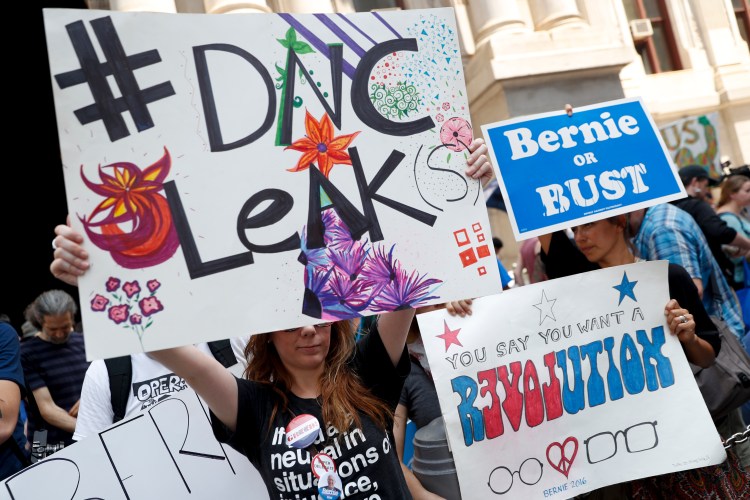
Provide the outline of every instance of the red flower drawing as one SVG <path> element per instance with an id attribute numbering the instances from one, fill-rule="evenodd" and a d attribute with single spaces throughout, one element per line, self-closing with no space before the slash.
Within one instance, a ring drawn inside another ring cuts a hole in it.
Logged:
<path id="1" fill-rule="evenodd" d="M 294 168 L 288 170 L 292 172 L 307 170 L 311 164 L 316 163 L 319 169 L 327 178 L 334 164 L 342 164 L 351 165 L 351 159 L 346 149 L 360 132 L 333 137 L 333 124 L 326 112 L 319 122 L 308 112 L 306 112 L 305 124 L 306 136 L 284 149 L 290 149 L 304 153 Z"/>
<path id="2" fill-rule="evenodd" d="M 169 259 L 179 247 L 179 242 L 166 198 L 160 193 L 171 166 L 171 157 L 165 147 L 163 157 L 143 170 L 136 165 L 125 161 L 99 167 L 100 184 L 96 184 L 85 177 L 81 165 L 81 177 L 86 186 L 95 193 L 105 198 L 88 217 L 80 217 L 86 232 L 94 245 L 109 252 L 117 263 L 128 269 L 136 269 L 157 265 Z"/>

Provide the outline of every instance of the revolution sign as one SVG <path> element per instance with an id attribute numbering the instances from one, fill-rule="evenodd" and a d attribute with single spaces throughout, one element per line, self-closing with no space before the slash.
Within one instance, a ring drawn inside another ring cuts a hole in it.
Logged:
<path id="1" fill-rule="evenodd" d="M 473 136 L 453 9 L 436 9 L 344 14 L 195 15 L 48 9 L 44 13 L 53 91 L 71 223 L 85 236 L 92 267 L 78 284 L 85 327 L 87 357 L 93 359 L 339 320 L 498 292 L 501 286 L 480 182 L 464 174 Z"/>
<path id="2" fill-rule="evenodd" d="M 416 316 L 436 387 L 463 498 L 568 498 L 615 483 L 721 463 L 726 457 L 722 443 L 697 386 L 679 340 L 670 333 L 663 310 L 669 299 L 666 260 L 609 268 L 526 286 L 508 293 L 476 299 L 470 317 L 450 317 L 443 309 Z"/>
<path id="3" fill-rule="evenodd" d="M 482 126 L 509 214 L 516 239 L 520 240 L 685 197 L 684 189 L 659 132 L 640 99 L 634 98 L 607 102 L 575 109 L 570 116 L 564 111 L 521 117 Z"/>

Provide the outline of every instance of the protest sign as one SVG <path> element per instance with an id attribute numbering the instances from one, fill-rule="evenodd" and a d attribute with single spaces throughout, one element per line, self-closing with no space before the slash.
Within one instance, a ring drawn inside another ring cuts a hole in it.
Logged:
<path id="1" fill-rule="evenodd" d="M 678 168 L 690 165 L 699 165 L 705 167 L 711 178 L 718 180 L 722 173 L 719 144 L 720 121 L 718 111 L 703 115 L 693 116 L 674 121 L 660 127 L 660 133 L 672 159 Z"/>
<path id="2" fill-rule="evenodd" d="M 720 463 L 726 456 L 718 434 L 696 384 L 678 339 L 669 333 L 663 310 L 669 299 L 666 260 L 619 266 L 540 283 L 475 301 L 471 317 L 452 317 L 442 310 L 419 315 L 418 322 L 437 391 L 463 498 L 567 498 L 615 483 Z"/>
<path id="3" fill-rule="evenodd" d="M 100 358 L 367 315 L 465 297 L 498 293 L 500 283 L 480 181 L 464 176 L 472 133 L 453 9 L 436 9 L 350 14 L 187 15 L 51 9 L 44 15 L 70 220 L 85 236 L 93 267 L 79 282 L 88 359 Z"/>
<path id="4" fill-rule="evenodd" d="M 5 480 L 0 488 L 0 500 L 75 499 L 91 498 L 132 500 L 218 498 L 251 498 L 259 500 L 268 498 L 267 490 L 258 472 L 245 457 L 228 446 L 218 443 L 213 436 L 207 410 L 198 397 L 189 387 L 159 402 L 144 412 L 117 423 L 99 433 L 54 453 Z"/>
<path id="5" fill-rule="evenodd" d="M 685 192 L 657 128 L 640 99 L 629 98 L 578 108 L 569 116 L 563 111 L 521 117 L 481 126 L 487 140 L 516 240 L 520 240 L 685 197 Z"/>

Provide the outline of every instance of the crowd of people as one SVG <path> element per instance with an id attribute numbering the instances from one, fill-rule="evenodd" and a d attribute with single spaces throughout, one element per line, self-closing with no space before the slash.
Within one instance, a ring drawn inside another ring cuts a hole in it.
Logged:
<path id="1" fill-rule="evenodd" d="M 126 388 L 162 377 L 177 377 L 169 386 L 193 388 L 209 406 L 215 437 L 243 453 L 260 473 L 272 498 L 277 497 L 281 471 L 273 469 L 270 457 L 292 445 L 315 456 L 326 446 L 302 439 L 291 443 L 272 441 L 273 429 L 287 429 L 298 416 L 312 416 L 323 429 L 333 428 L 336 435 L 356 431 L 375 441 L 394 440 L 396 453 L 386 454 L 362 471 L 382 485 L 381 498 L 440 499 L 441 491 L 429 491 L 402 460 L 407 421 L 423 427 L 442 415 L 413 309 L 381 314 L 364 335 L 351 321 L 328 322 L 217 342 L 192 345 L 89 363 L 86 359 L 82 331 L 75 329 L 76 307 L 74 299 L 60 289 L 43 292 L 27 309 L 23 340 L 8 322 L 0 319 L 0 479 L 7 478 L 34 461 L 31 444 L 44 431 L 47 443 L 66 446 L 102 431 L 115 422 L 145 410 L 132 389 L 115 395 L 113 380 L 118 377 Z M 670 301 L 664 306 L 667 324 L 691 363 L 701 367 L 711 366 L 722 345 L 717 329 L 726 327 L 750 348 L 743 292 L 750 282 L 746 263 L 750 248 L 750 222 L 744 210 L 750 205 L 750 177 L 740 174 L 726 176 L 719 185 L 702 166 L 689 166 L 679 170 L 688 198 L 585 224 L 522 242 L 512 278 L 497 258 L 502 277 L 498 291 L 578 273 L 645 260 L 667 260 Z M 750 498 L 750 442 L 729 448 L 727 462 L 721 466 L 643 479 L 592 492 L 590 498 L 656 498 L 699 494 L 717 498 Z M 71 285 L 90 268 L 82 235 L 67 225 L 57 226 L 52 274 Z M 303 461 L 291 467 L 303 479 L 303 498 L 340 498 L 341 480 L 334 473 L 316 482 Z M 471 142 L 466 175 L 486 182 L 493 174 L 482 139 Z M 714 420 L 723 440 L 748 428 L 748 408 L 740 408 Z M 446 303 L 448 314 L 471 315 L 471 299 Z M 715 207 L 710 196 L 712 189 L 721 192 Z M 503 243 L 495 238 L 495 248 L 498 253 Z"/>

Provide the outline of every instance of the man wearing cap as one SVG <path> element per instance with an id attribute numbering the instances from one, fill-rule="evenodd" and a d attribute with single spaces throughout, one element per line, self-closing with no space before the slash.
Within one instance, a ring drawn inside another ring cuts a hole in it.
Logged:
<path id="1" fill-rule="evenodd" d="M 747 255 L 750 250 L 750 239 L 745 237 L 729 226 L 718 216 L 712 206 L 705 200 L 710 188 L 718 186 L 719 182 L 709 176 L 707 171 L 704 167 L 697 165 L 690 165 L 680 169 L 679 174 L 689 197 L 671 202 L 676 206 L 691 215 L 704 234 L 713 255 L 727 280 L 730 284 L 733 280 L 734 266 L 722 249 L 722 245 L 731 245 L 737 247 L 742 254 Z"/>

